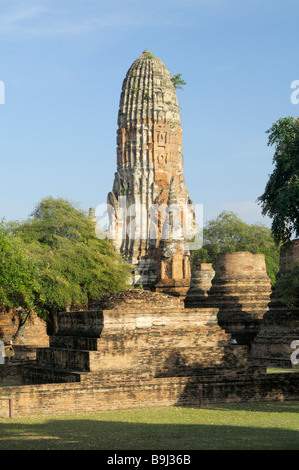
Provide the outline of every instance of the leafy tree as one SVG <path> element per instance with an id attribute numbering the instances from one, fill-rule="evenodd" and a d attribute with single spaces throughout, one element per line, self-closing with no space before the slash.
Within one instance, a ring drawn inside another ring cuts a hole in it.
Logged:
<path id="1" fill-rule="evenodd" d="M 248 251 L 255 254 L 260 253 L 265 255 L 265 259 L 268 276 L 270 277 L 272 284 L 274 284 L 276 275 L 279 269 L 279 248 L 275 243 L 270 229 L 263 225 L 259 224 L 249 225 L 244 222 L 233 212 L 223 211 L 217 218 L 208 222 L 203 230 L 203 236 L 204 242 L 202 248 L 191 253 L 191 263 L 194 265 L 199 262 L 213 263 L 214 268 L 216 262 L 217 254 L 221 252 Z"/>
<path id="2" fill-rule="evenodd" d="M 175 89 L 179 89 L 183 90 L 183 86 L 187 84 L 186 83 L 181 77 L 182 74 L 178 74 L 171 77 L 171 80 L 174 85 Z"/>
<path id="3" fill-rule="evenodd" d="M 268 146 L 275 145 L 275 151 L 273 159 L 275 167 L 266 185 L 264 193 L 260 196 L 258 200 L 262 207 L 263 214 L 267 215 L 273 219 L 272 226 L 272 232 L 276 241 L 285 243 L 291 239 L 293 232 L 297 237 L 299 234 L 299 118 L 288 117 L 279 119 L 267 132 L 269 135 Z"/>
<path id="4" fill-rule="evenodd" d="M 36 280 L 36 272 L 29 256 L 23 252 L 21 242 L 16 236 L 6 234 L 6 228 L 3 222 L 0 226 L 0 309 L 12 307 L 22 307 L 29 310 L 34 306 L 34 290 L 38 288 L 38 284 Z"/>
<path id="5" fill-rule="evenodd" d="M 12 224 L 10 228 L 22 241 L 24 250 L 30 257 L 38 275 L 38 289 L 35 293 L 35 307 L 40 316 L 55 322 L 57 312 L 65 309 L 86 308 L 89 302 L 97 299 L 108 293 L 126 289 L 131 271 L 131 267 L 124 262 L 109 240 L 101 240 L 96 237 L 94 224 L 84 212 L 75 208 L 73 204 L 66 200 L 49 197 L 44 199 L 37 205 L 30 219 L 20 224 Z"/>

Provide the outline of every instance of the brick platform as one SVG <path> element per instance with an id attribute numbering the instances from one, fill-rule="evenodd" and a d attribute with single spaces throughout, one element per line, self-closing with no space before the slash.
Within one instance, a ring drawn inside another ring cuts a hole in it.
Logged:
<path id="1" fill-rule="evenodd" d="M 150 377 L 165 375 L 172 376 L 194 375 L 196 371 L 208 367 L 229 367 L 246 365 L 246 347 L 231 345 L 231 336 L 218 326 L 217 317 L 218 309 L 207 308 L 193 309 L 186 309 L 178 298 L 155 292 L 133 290 L 118 294 L 98 305 L 98 309 L 84 312 L 66 312 L 58 314 L 58 332 L 50 338 L 50 347 L 37 350 L 37 364 L 26 372 L 24 379 L 27 383 L 52 382 L 74 380 L 74 373 L 77 378 L 79 373 L 101 373 L 109 371 L 121 377 L 129 371 L 135 374 L 148 373 Z"/>
<path id="2" fill-rule="evenodd" d="M 50 338 L 50 348 L 38 348 L 36 365 L 24 368 L 24 385 L 0 388 L 0 416 L 21 416 L 41 414 L 82 412 L 153 406 L 201 406 L 199 385 L 203 386 L 202 395 L 203 405 L 247 401 L 299 400 L 299 374 L 284 374 L 279 377 L 267 375 L 265 368 L 247 363 L 247 347 L 232 344 L 230 335 L 220 328 L 217 321 L 217 308 L 185 308 L 179 298 L 147 291 L 131 290 L 108 298 L 85 312 L 63 312 L 58 317 L 59 331 Z"/>

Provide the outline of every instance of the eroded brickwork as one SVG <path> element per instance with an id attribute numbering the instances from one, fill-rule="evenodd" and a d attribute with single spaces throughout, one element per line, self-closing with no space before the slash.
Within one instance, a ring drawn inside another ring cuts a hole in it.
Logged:
<path id="1" fill-rule="evenodd" d="M 67 312 L 59 314 L 58 322 L 59 328 L 57 333 L 50 338 L 50 347 L 39 350 L 37 354 L 37 366 L 26 373 L 26 380 L 30 382 L 49 381 L 68 381 L 72 376 L 76 381 L 81 374 L 92 373 L 94 381 L 97 373 L 101 377 L 109 372 L 119 377 L 129 373 L 137 376 L 146 374 L 150 377 L 175 376 L 186 376 L 195 375 L 206 368 L 215 368 L 246 367 L 246 348 L 235 347 L 231 344 L 230 337 L 217 323 L 217 309 L 185 309 L 181 301 L 175 297 L 163 294 L 136 289 L 115 295 L 99 304 L 97 309 L 84 312 Z M 55 378 L 54 368 L 58 371 L 58 379 Z"/>
<path id="2" fill-rule="evenodd" d="M 32 312 L 23 326 L 21 326 L 25 315 L 22 310 L 11 309 L 7 312 L 0 312 L 0 340 L 4 342 L 11 340 L 13 340 L 13 344 L 18 346 L 22 345 L 40 347 L 45 347 L 49 345 L 49 338 L 47 331 L 46 322 L 39 318 L 35 312 Z M 18 333 L 16 338 L 17 331 Z"/>
<path id="3" fill-rule="evenodd" d="M 9 410 L 8 398 L 12 396 L 15 416 L 41 414 L 107 410 L 148 406 L 200 405 L 199 384 L 203 386 L 203 395 L 204 404 L 253 400 L 293 399 L 298 396 L 298 378 L 282 377 L 279 383 L 265 375 L 265 369 L 247 364 L 247 347 L 232 345 L 230 336 L 217 324 L 217 308 L 184 308 L 182 303 L 177 297 L 146 291 L 132 290 L 111 296 L 92 306 L 91 310 L 83 312 L 63 312 L 58 317 L 59 330 L 50 340 L 50 347 L 39 350 L 35 367 L 27 367 L 23 378 L 28 385 L 16 387 L 6 387 L 0 390 L 0 397 L 8 400 L 0 400 L 0 416 L 8 416 Z"/>
<path id="4" fill-rule="evenodd" d="M 274 287 L 271 297 L 271 301 L 269 304 L 269 310 L 265 315 L 261 324 L 261 328 L 252 345 L 252 354 L 254 363 L 270 366 L 294 368 L 299 368 L 298 364 L 294 364 L 292 360 L 292 355 L 295 351 L 296 347 L 291 347 L 293 342 L 299 340 L 299 295 L 293 306 L 287 306 L 280 297 Z M 299 240 L 294 240 L 288 245 L 281 248 L 280 259 L 280 269 L 277 277 L 289 273 L 292 269 L 295 263 L 299 261 Z"/>
<path id="5" fill-rule="evenodd" d="M 36 385 L 30 385 L 19 387 L 7 387 L 0 389 L 0 417 L 9 418 L 9 397 L 12 397 L 13 416 L 18 417 L 38 414 L 92 412 L 130 408 L 166 406 L 203 406 L 224 403 L 284 401 L 299 399 L 299 374 L 287 374 L 253 375 L 226 377 L 222 376 L 209 378 L 205 377 L 175 377 L 153 378 L 147 381 L 136 380 L 129 382 L 122 379 L 117 382 L 111 382 L 101 385 L 94 383 L 76 383 Z M 202 383 L 202 403 L 199 397 L 198 383 Z"/>
<path id="6" fill-rule="evenodd" d="M 11 309 L 6 312 L 0 312 L 0 341 L 7 343 L 11 340 L 14 354 L 5 364 L 0 364 L 0 384 L 9 384 L 22 383 L 23 377 L 23 367 L 34 362 L 36 358 L 36 349 L 39 347 L 45 347 L 49 346 L 49 338 L 47 331 L 46 322 L 39 318 L 35 312 L 31 312 L 30 317 L 24 323 L 25 312 L 21 309 Z"/>
<path id="7" fill-rule="evenodd" d="M 218 308 L 184 308 L 183 303 L 177 297 L 146 291 L 132 290 L 111 296 L 94 305 L 87 311 L 60 313 L 58 320 L 59 328 L 57 333 L 50 338 L 50 347 L 38 349 L 36 365 L 24 367 L 24 381 L 27 385 L 0 388 L 0 416 L 9 416 L 9 397 L 13 400 L 14 416 L 41 414 L 107 410 L 138 407 L 187 405 L 200 406 L 199 385 L 203 386 L 203 404 L 251 401 L 298 399 L 299 376 L 281 375 L 279 379 L 265 375 L 265 367 L 251 365 L 247 360 L 247 347 L 231 344 L 231 336 L 219 327 L 217 320 Z"/>

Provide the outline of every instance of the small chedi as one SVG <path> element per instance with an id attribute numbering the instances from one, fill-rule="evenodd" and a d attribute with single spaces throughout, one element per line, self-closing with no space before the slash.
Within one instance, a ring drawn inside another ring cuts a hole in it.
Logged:
<path id="1" fill-rule="evenodd" d="M 208 297 L 208 293 L 212 285 L 212 281 L 215 275 L 215 272 L 212 266 L 212 263 L 199 263 L 193 267 L 191 273 L 191 284 L 190 288 L 187 293 L 186 297 L 184 301 L 186 307 L 190 307 L 203 306 L 207 303 Z"/>
<path id="2" fill-rule="evenodd" d="M 271 283 L 267 274 L 264 255 L 260 254 L 253 254 L 249 252 L 231 252 L 218 254 L 215 269 L 215 275 L 212 281 L 212 286 L 208 293 L 207 305 L 219 308 L 218 321 L 220 326 L 236 340 L 238 344 L 250 346 L 259 329 L 263 317 L 268 310 L 268 305 L 270 300 L 271 288 Z"/>
<path id="3" fill-rule="evenodd" d="M 156 57 L 149 51 L 144 51 L 142 55 L 136 59 L 128 71 L 123 83 L 119 106 L 117 140 L 117 169 L 112 190 L 108 195 L 108 210 L 110 214 L 110 235 L 119 251 L 123 254 L 125 260 L 134 266 L 133 277 L 133 284 L 168 292 L 185 294 L 190 285 L 191 274 L 188 249 L 184 240 L 192 237 L 192 228 L 195 223 L 193 205 L 187 190 L 183 173 L 182 131 L 179 107 L 175 87 L 171 79 L 171 75 L 162 61 Z"/>
<path id="4" fill-rule="evenodd" d="M 291 343 L 299 341 L 299 293 L 292 306 L 287 305 L 274 287 L 272 294 L 268 312 L 264 315 L 260 330 L 255 339 L 252 345 L 252 356 L 255 363 L 270 366 L 293 368 L 299 368 L 296 360 L 292 362 L 292 356 L 295 351 L 296 343 L 293 348 Z M 280 267 L 277 279 L 285 274 L 288 274 L 293 268 L 296 262 L 299 262 L 299 240 L 296 239 L 281 248 L 280 255 Z"/>

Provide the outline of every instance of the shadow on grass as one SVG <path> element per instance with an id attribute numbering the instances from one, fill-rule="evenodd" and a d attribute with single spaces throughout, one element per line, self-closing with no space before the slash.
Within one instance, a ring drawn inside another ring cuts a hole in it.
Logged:
<path id="1" fill-rule="evenodd" d="M 0 450 L 157 450 L 253 450 L 294 450 L 299 449 L 299 431 L 265 427 L 237 426 L 210 424 L 157 424 L 118 422 L 81 419 L 65 419 L 61 418 L 54 420 L 49 420 L 42 423 L 22 424 L 8 421 L 4 424 L 0 423 Z"/>

